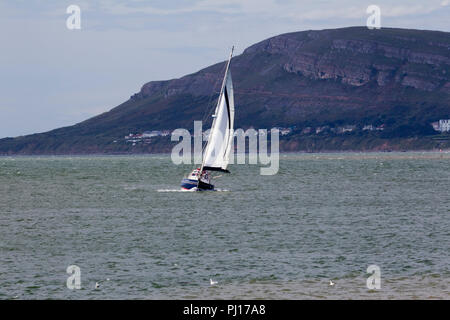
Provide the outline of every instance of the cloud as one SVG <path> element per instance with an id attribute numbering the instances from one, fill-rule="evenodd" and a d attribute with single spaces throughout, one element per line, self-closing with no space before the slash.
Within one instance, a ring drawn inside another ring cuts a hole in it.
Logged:
<path id="1" fill-rule="evenodd" d="M 365 8 L 368 6 L 361 3 L 355 4 L 356 1 L 349 1 L 329 2 L 306 0 L 308 1 L 289 1 L 263 0 L 206 0 L 183 2 L 179 4 L 175 4 L 171 7 L 166 6 L 159 7 L 151 3 L 136 0 L 127 2 L 110 0 L 104 0 L 100 2 L 100 8 L 109 14 L 116 15 L 144 14 L 157 15 L 176 15 L 197 13 L 202 12 L 229 15 L 247 15 L 252 16 L 261 15 L 261 17 L 293 18 L 311 20 L 320 20 L 334 18 L 357 18 L 365 15 Z M 427 14 L 449 4 L 450 0 L 433 0 L 426 3 L 422 1 L 406 1 L 396 1 L 394 5 L 387 1 L 378 1 L 377 5 L 381 7 L 383 16 L 391 17 L 397 17 L 418 14 Z"/>

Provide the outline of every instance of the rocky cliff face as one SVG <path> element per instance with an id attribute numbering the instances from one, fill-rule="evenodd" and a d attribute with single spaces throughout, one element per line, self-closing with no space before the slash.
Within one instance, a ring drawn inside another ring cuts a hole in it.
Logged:
<path id="1" fill-rule="evenodd" d="M 303 128 L 324 126 L 332 128 L 347 125 L 361 127 L 369 125 L 384 126 L 386 130 L 372 138 L 369 149 L 377 150 L 380 145 L 390 144 L 387 140 L 396 138 L 420 139 L 433 133 L 428 124 L 442 118 L 450 118 L 450 33 L 432 31 L 397 29 L 368 30 L 365 26 L 340 29 L 296 32 L 281 35 L 256 43 L 234 58 L 231 67 L 235 89 L 236 113 L 236 126 L 241 127 L 269 128 L 275 126 L 296 128 L 301 133 Z M 203 119 L 205 113 L 214 103 L 224 71 L 224 61 L 181 78 L 165 81 L 154 81 L 147 83 L 127 101 L 108 112 L 71 127 L 54 130 L 48 133 L 0 141 L 0 153 L 19 152 L 33 153 L 42 150 L 73 152 L 91 150 L 110 152 L 136 150 L 110 141 L 119 141 L 126 134 L 158 129 L 192 128 L 192 121 Z M 342 148 L 349 140 L 335 139 L 331 142 L 328 138 L 312 145 L 331 150 Z M 292 140 L 284 143 L 290 151 L 309 145 L 290 137 L 284 137 Z M 362 149 L 367 135 L 351 140 Z M 417 144 L 407 142 L 408 148 L 423 147 L 428 145 L 423 141 Z M 158 146 L 153 145 L 148 151 L 158 150 Z M 372 139 L 381 139 L 378 144 Z M 401 146 L 400 139 L 395 143 Z M 308 147 L 311 152 L 315 147 Z M 162 149 L 167 150 L 167 144 Z"/>
<path id="2" fill-rule="evenodd" d="M 450 60 L 450 41 L 448 33 L 425 31 L 417 31 L 393 29 L 375 30 L 368 30 L 364 28 L 349 28 L 333 30 L 311 31 L 285 34 L 265 40 L 246 49 L 240 59 L 266 53 L 272 56 L 282 57 L 276 62 L 287 72 L 315 80 L 332 79 L 350 86 L 363 86 L 373 81 L 379 86 L 396 85 L 414 88 L 425 91 L 440 89 L 447 93 L 450 86 L 449 76 Z M 221 69 L 214 66 L 198 73 L 168 82 L 151 82 L 144 85 L 138 95 L 142 97 L 146 97 L 164 88 L 166 96 L 183 93 L 188 93 L 196 95 L 208 95 L 217 79 L 217 72 Z M 263 72 L 269 72 L 274 67 L 270 61 Z M 417 37 L 416 33 L 422 36 Z"/>

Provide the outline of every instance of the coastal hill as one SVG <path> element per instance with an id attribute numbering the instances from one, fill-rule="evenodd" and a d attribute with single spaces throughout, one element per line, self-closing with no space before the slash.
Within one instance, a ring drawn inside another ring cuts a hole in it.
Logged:
<path id="1" fill-rule="evenodd" d="M 281 149 L 285 151 L 380 150 L 429 150 L 450 147 L 450 135 L 436 131 L 439 119 L 450 119 L 450 32 L 385 28 L 371 31 L 364 26 L 336 29 L 287 33 L 264 40 L 249 47 L 240 55 L 233 58 L 231 68 L 235 91 L 236 117 L 235 128 L 283 128 L 283 134 L 280 138 Z M 104 113 L 77 124 L 43 133 L 11 138 L 0 139 L 0 154 L 67 154 L 168 152 L 173 144 L 166 132 L 178 128 L 193 129 L 193 120 L 204 120 L 206 112 L 214 107 L 223 74 L 225 61 L 178 79 L 149 82 L 122 104 Z"/>

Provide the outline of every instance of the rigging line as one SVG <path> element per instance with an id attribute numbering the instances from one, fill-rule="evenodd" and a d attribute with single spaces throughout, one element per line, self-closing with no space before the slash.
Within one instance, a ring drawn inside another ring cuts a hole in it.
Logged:
<path id="1" fill-rule="evenodd" d="M 221 74 L 222 75 L 225 71 L 227 67 L 228 62 L 226 61 L 225 60 L 223 68 L 221 68 L 220 72 L 217 77 L 213 87 L 212 93 L 210 95 L 208 100 L 207 107 L 202 118 L 202 127 L 203 129 L 203 125 L 208 118 L 213 112 L 216 107 L 217 107 L 216 104 L 212 104 L 213 96 L 214 96 L 216 91 L 215 90 L 218 85 L 219 81 L 222 80 Z M 206 147 L 207 141 L 203 141 L 203 133 L 202 135 L 202 158 Z M 194 168 L 198 165 L 194 163 L 193 169 Z M 220 91 L 219 94 L 217 98 L 219 99 L 220 97 Z"/>
<path id="2" fill-rule="evenodd" d="M 220 97 L 223 91 L 225 85 L 226 79 L 226 74 L 230 65 L 234 49 L 234 46 L 232 46 L 231 52 L 229 57 L 227 61 L 226 61 L 224 65 L 224 69 L 222 69 L 221 75 L 224 74 L 224 78 L 222 80 L 222 84 L 218 97 L 217 103 L 215 105 L 216 110 L 217 108 Z M 208 106 L 210 107 L 210 111 L 205 113 L 205 117 L 202 120 L 202 124 L 212 112 L 213 105 L 211 103 L 212 97 L 214 94 L 215 87 L 216 87 L 218 82 L 221 78 L 220 75 L 217 79 L 216 77 L 216 82 L 213 88 L 213 91 L 209 99 Z"/>
<path id="3" fill-rule="evenodd" d="M 214 85 L 213 90 L 209 98 L 209 100 L 207 106 L 209 106 L 210 110 L 211 111 L 207 112 L 209 110 L 205 110 L 205 115 L 202 121 L 206 120 L 206 117 L 213 112 L 211 110 L 213 106 L 211 103 L 212 97 L 214 95 L 215 91 L 215 89 L 220 79 L 223 79 L 219 76 L 225 74 L 230 64 L 231 58 L 233 54 L 234 48 L 234 46 L 232 46 L 231 54 L 230 55 L 229 59 L 224 61 L 224 65 L 222 70 L 218 77 L 217 76 L 216 81 Z M 222 93 L 223 87 L 223 83 L 219 93 L 218 98 L 220 98 L 220 94 Z"/>
<path id="4" fill-rule="evenodd" d="M 216 106 L 216 105 L 211 103 L 213 95 L 215 95 L 215 90 L 219 82 L 222 78 L 221 75 L 223 75 L 227 65 L 227 62 L 225 62 L 224 65 L 224 67 L 222 68 L 220 73 L 216 79 L 212 92 L 209 97 L 209 102 L 208 100 L 207 108 L 202 119 L 202 123 L 212 114 L 213 110 Z M 220 96 L 220 91 L 219 94 L 217 98 L 221 97 Z"/>
<path id="5" fill-rule="evenodd" d="M 221 97 L 223 99 L 222 95 L 226 89 L 226 83 L 228 79 L 228 71 L 231 63 L 232 55 L 233 57 L 234 46 L 232 46 L 231 52 L 228 61 L 227 61 L 221 88 L 219 95 L 218 102 L 217 100 L 216 110 L 218 109 Z M 206 143 L 205 145 L 205 149 L 209 147 L 209 139 L 211 136 L 211 130 L 210 132 L 207 145 Z M 204 163 L 204 159 L 202 159 L 202 164 L 200 168 L 200 172 L 204 171 L 203 170 Z M 213 128 L 217 118 L 215 117 L 212 122 L 211 129 Z M 204 152 L 202 150 L 202 157 L 204 156 Z M 228 121 L 230 121 L 229 118 Z"/>
<path id="6" fill-rule="evenodd" d="M 221 78 L 220 74 L 224 74 L 223 73 L 226 67 L 227 63 L 225 62 L 224 66 L 221 70 L 221 72 L 218 76 L 216 80 L 212 89 L 212 92 L 209 97 L 208 100 L 207 106 L 205 110 L 201 122 L 202 120 L 202 132 L 203 130 L 203 124 L 207 119 L 210 114 L 212 114 L 214 105 L 212 103 L 211 105 L 212 98 L 215 93 L 215 90 L 218 84 L 219 80 L 221 80 Z M 203 158 L 203 153 L 206 146 L 206 144 L 203 140 L 203 131 L 202 133 L 202 137 L 201 141 L 202 145 L 202 156 Z M 194 170 L 197 166 L 197 165 L 194 160 L 193 167 Z M 220 92 L 219 95 L 220 97 Z"/>

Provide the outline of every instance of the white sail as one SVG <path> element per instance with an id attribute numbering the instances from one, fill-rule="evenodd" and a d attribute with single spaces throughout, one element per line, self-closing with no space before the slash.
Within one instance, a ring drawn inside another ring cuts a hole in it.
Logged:
<path id="1" fill-rule="evenodd" d="M 205 149 L 202 166 L 204 170 L 220 171 L 224 171 L 228 172 L 227 167 L 229 160 L 230 153 L 232 145 L 234 118 L 234 103 L 233 88 L 231 74 L 229 70 L 229 66 L 231 59 L 231 55 L 227 66 L 220 95 L 218 100 L 210 133 L 207 145 Z"/>

